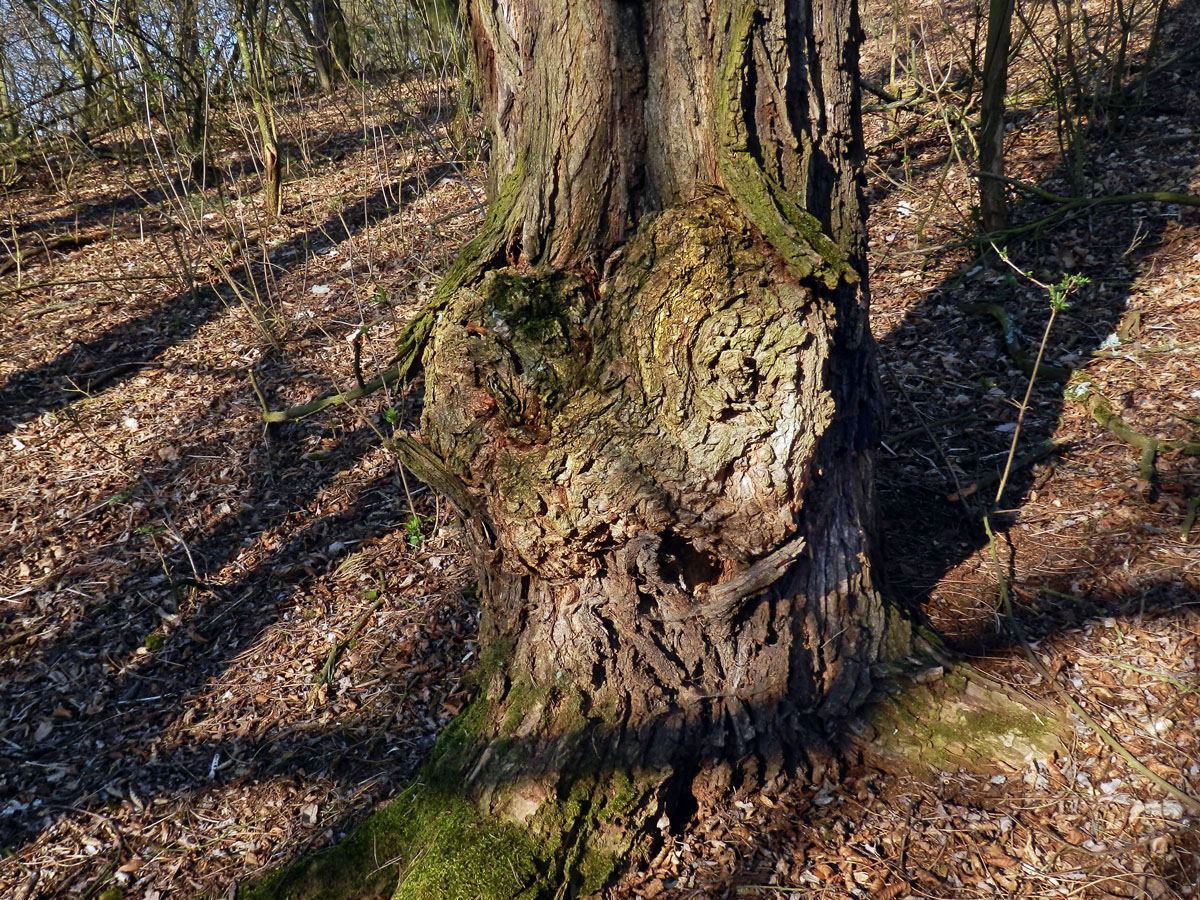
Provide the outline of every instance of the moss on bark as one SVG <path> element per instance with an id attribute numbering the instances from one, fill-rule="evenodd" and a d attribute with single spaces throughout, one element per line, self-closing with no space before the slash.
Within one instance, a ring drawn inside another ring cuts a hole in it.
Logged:
<path id="1" fill-rule="evenodd" d="M 434 747 L 429 762 L 399 797 L 373 814 L 334 847 L 304 859 L 237 893 L 240 900 L 544 900 L 566 896 L 590 897 L 611 881 L 643 832 L 630 824 L 654 805 L 653 796 L 670 771 L 634 774 L 601 766 L 582 766 L 573 774 L 526 774 L 523 763 L 538 750 L 515 737 L 489 737 L 496 719 L 507 722 L 513 710 L 561 721 L 564 710 L 577 709 L 571 698 L 551 703 L 534 687 L 508 692 L 513 705 L 502 709 L 480 697 L 453 722 Z M 568 733 L 563 745 L 580 744 Z"/>
<path id="2" fill-rule="evenodd" d="M 980 772 L 996 771 L 997 767 L 1021 768 L 1030 758 L 1045 758 L 1063 750 L 1064 721 L 1060 715 L 1030 699 L 1018 695 L 962 662 L 934 662 L 901 673 L 888 685 L 866 715 L 864 753 L 878 762 L 907 771 L 930 769 L 936 772 L 962 770 Z"/>

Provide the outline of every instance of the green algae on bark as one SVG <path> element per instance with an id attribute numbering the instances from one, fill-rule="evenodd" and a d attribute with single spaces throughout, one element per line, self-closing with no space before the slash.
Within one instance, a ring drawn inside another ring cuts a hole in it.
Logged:
<path id="1" fill-rule="evenodd" d="M 914 771 L 929 769 L 938 772 L 961 770 L 980 772 L 995 771 L 998 767 L 1021 768 L 1032 758 L 1046 758 L 1064 750 L 1064 719 L 1060 714 L 995 682 L 966 663 L 945 661 L 914 668 L 898 676 L 885 688 L 864 717 L 868 742 L 861 747 L 868 756 L 890 767 Z"/>

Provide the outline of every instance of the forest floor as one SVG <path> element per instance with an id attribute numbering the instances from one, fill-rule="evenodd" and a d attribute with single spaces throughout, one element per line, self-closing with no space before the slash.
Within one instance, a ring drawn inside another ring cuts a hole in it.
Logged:
<path id="1" fill-rule="evenodd" d="M 263 219 L 252 166 L 230 146 L 223 185 L 183 194 L 176 174 L 130 163 L 131 153 L 75 165 L 56 158 L 7 191 L 0 283 L 0 896 L 20 899 L 220 896 L 337 837 L 409 779 L 438 733 L 468 699 L 477 621 L 470 572 L 447 507 L 400 468 L 381 440 L 395 427 L 414 427 L 414 400 L 388 393 L 265 432 L 258 392 L 275 409 L 354 382 L 355 334 L 365 373 L 385 368 L 392 340 L 481 221 L 482 169 L 449 135 L 451 106 L 434 84 L 346 94 L 283 111 L 291 168 L 282 217 Z M 1090 278 L 1053 325 L 1045 359 L 1074 371 L 1072 391 L 1048 376 L 1036 383 L 1017 452 L 1045 451 L 1016 470 L 993 518 L 999 531 L 994 561 L 983 528 L 1028 382 L 985 303 L 1002 306 L 1025 353 L 1034 354 L 1051 306 L 1045 289 L 960 241 L 969 235 L 973 192 L 949 102 L 867 116 L 873 317 L 890 412 L 878 468 L 891 590 L 990 674 L 1058 710 L 1075 728 L 1060 758 L 982 774 L 849 767 L 836 781 L 756 794 L 707 810 L 614 888 L 613 897 L 1196 898 L 1200 893 L 1200 811 L 1141 774 L 1063 703 L 1067 694 L 1138 762 L 1182 792 L 1200 795 L 1200 461 L 1166 449 L 1148 471 L 1138 450 L 1096 422 L 1083 395 L 1102 396 L 1132 429 L 1165 440 L 1193 439 L 1200 428 L 1200 209 L 1148 201 L 1083 207 L 1008 242 L 1013 263 L 1048 285 L 1073 272 Z M 1186 51 L 1197 13 L 1180 8 L 1163 43 L 1177 57 L 1088 149 L 1087 193 L 1097 197 L 1166 189 L 1200 196 L 1200 54 Z M 1058 194 L 1076 194 L 1059 154 L 1054 114 L 1018 92 L 1010 118 L 1009 175 Z M 863 60 L 867 76 L 886 83 L 895 33 L 880 24 Z M 1055 207 L 1018 191 L 1014 222 L 1035 222 Z M 999 599 L 1002 578 L 1039 665 L 1032 664 Z M 911 14 L 932 27 L 946 10 L 930 5 Z"/>

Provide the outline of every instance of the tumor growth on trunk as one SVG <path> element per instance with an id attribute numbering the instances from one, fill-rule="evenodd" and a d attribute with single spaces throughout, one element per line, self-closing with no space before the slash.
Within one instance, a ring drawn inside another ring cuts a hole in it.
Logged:
<path id="1" fill-rule="evenodd" d="M 876 665 L 911 649 L 910 623 L 881 599 L 876 574 L 871 455 L 879 409 L 866 310 L 856 59 L 859 25 L 853 0 L 736 0 L 632 3 L 600 0 L 473 0 L 465 11 L 482 105 L 493 134 L 489 222 L 406 338 L 425 369 L 424 445 L 401 441 L 398 452 L 459 507 L 478 572 L 482 622 L 478 698 L 446 735 L 413 788 L 334 851 L 304 863 L 263 888 L 279 896 L 365 896 L 382 889 L 401 897 L 586 897 L 608 884 L 630 852 L 648 849 L 657 828 L 682 826 L 699 783 L 745 785 L 822 763 L 828 727 L 867 699 Z"/>

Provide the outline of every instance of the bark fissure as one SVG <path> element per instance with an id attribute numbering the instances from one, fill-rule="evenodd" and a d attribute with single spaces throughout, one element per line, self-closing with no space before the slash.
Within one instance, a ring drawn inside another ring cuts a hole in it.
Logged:
<path id="1" fill-rule="evenodd" d="M 871 423 L 878 412 L 863 279 L 853 51 L 858 25 L 849 0 L 735 0 L 627 3 L 620 0 L 472 0 L 467 12 L 487 120 L 493 129 L 491 211 L 485 232 L 446 293 L 424 357 L 427 391 L 422 430 L 457 489 L 481 583 L 481 695 L 426 770 L 426 782 L 454 787 L 480 819 L 520 829 L 534 858 L 527 888 L 493 896 L 547 897 L 595 891 L 628 853 L 647 847 L 663 809 L 677 828 L 699 781 L 716 790 L 760 782 L 796 765 L 813 769 L 825 753 L 825 725 L 860 705 L 871 687 L 872 664 L 907 651 L 909 626 L 883 604 L 874 576 Z"/>

